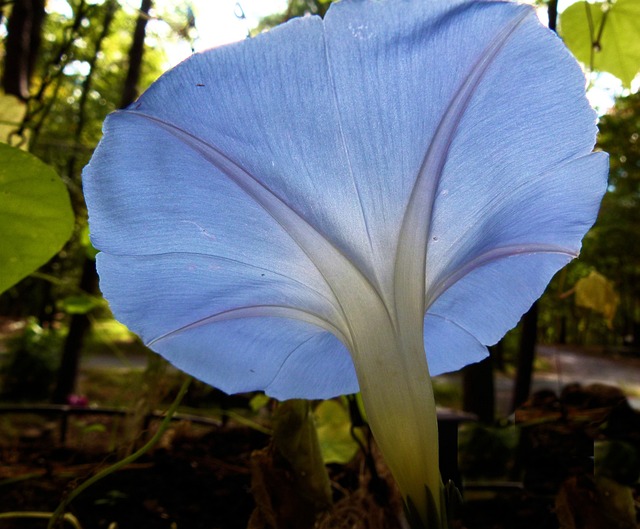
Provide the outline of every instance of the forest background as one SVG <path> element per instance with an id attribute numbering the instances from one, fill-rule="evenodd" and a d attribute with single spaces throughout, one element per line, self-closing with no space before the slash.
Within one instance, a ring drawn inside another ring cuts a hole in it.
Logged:
<path id="1" fill-rule="evenodd" d="M 194 49 L 207 26 L 199 20 L 200 12 L 186 1 L 156 3 L 144 0 L 136 8 L 117 0 L 0 0 L 0 63 L 1 67 L 0 118 L 0 254 L 0 331 L 17 338 L 0 347 L 1 394 L 6 401 L 40 399 L 64 404 L 75 391 L 80 360 L 97 329 L 115 329 L 108 307 L 99 292 L 93 250 L 89 241 L 86 210 L 82 193 L 81 173 L 100 138 L 102 122 L 108 113 L 127 106 L 168 67 L 176 49 Z M 490 361 L 469 369 L 468 379 L 490 381 L 493 369 L 516 371 L 515 406 L 529 395 L 536 343 L 569 344 L 638 356 L 640 352 L 640 101 L 637 75 L 640 68 L 640 0 L 577 2 L 558 13 L 558 0 L 540 0 L 536 3 L 545 22 L 558 33 L 584 66 L 590 96 L 600 111 L 598 148 L 611 153 L 610 183 L 597 223 L 585 239 L 581 257 L 557 275 L 540 301 L 523 318 L 520 325 L 493 349 Z M 243 22 L 249 36 L 296 16 L 327 11 L 329 0 L 289 0 L 282 12 L 266 16 L 254 25 L 243 9 L 243 2 L 227 2 L 235 17 Z M 50 175 L 38 159 L 54 170 L 66 190 L 51 190 L 34 176 L 38 173 Z M 468 383 L 466 403 L 472 412 L 492 414 L 478 407 L 479 400 L 472 395 L 477 384 Z M 35 156 L 18 157 L 7 145 Z M 115 334 L 121 340 L 124 329 Z"/>

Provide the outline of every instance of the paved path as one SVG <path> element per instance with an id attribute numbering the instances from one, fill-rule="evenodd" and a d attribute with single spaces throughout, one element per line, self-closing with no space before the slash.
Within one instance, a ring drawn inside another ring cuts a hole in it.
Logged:
<path id="1" fill-rule="evenodd" d="M 585 385 L 596 383 L 615 385 L 627 393 L 631 405 L 640 411 L 640 358 L 601 354 L 597 355 L 586 353 L 577 348 L 573 349 L 566 347 L 538 346 L 537 355 L 545 367 L 535 372 L 532 384 L 532 393 L 546 388 L 559 394 L 566 385 L 575 382 Z M 495 378 L 496 404 L 496 409 L 499 416 L 505 416 L 509 414 L 513 393 L 514 379 L 498 372 Z M 459 372 L 442 376 L 454 383 L 461 383 Z"/>
<path id="2" fill-rule="evenodd" d="M 566 385 L 573 383 L 584 385 L 597 383 L 617 386 L 629 395 L 629 401 L 636 409 L 640 409 L 640 358 L 621 357 L 616 355 L 598 355 L 586 353 L 582 351 L 565 347 L 541 346 L 537 348 L 537 357 L 544 362 L 545 368 L 534 373 L 534 379 L 532 385 L 532 393 L 546 388 L 559 394 Z M 504 415 L 509 412 L 514 383 L 513 379 L 499 374 L 496 378 L 496 396 L 498 413 Z"/>
<path id="3" fill-rule="evenodd" d="M 640 411 L 640 358 L 588 354 L 576 349 L 565 347 L 539 346 L 536 353 L 545 365 L 545 369 L 536 372 L 534 376 L 532 392 L 547 388 L 558 393 L 568 384 L 576 382 L 585 385 L 595 383 L 602 383 L 618 386 L 630 395 L 630 403 Z M 126 369 L 135 368 L 142 369 L 146 366 L 147 356 L 128 356 L 103 355 L 88 355 L 82 359 L 81 368 L 121 368 Z M 498 373 L 495 380 L 497 408 L 498 414 L 503 416 L 508 413 L 512 397 L 514 379 Z M 452 381 L 460 381 L 459 374 L 444 375 Z"/>
<path id="4" fill-rule="evenodd" d="M 582 353 L 578 350 L 543 346 L 537 349 L 538 356 L 548 362 L 552 371 L 536 373 L 536 379 L 538 383 L 554 383 L 561 386 L 574 382 L 583 384 L 600 383 L 615 385 L 625 388 L 640 390 L 640 357 L 623 357 L 612 354 L 593 355 Z"/>

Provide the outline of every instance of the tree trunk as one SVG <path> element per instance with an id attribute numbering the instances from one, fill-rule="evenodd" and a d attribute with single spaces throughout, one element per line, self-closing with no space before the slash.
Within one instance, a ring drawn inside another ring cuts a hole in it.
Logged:
<path id="1" fill-rule="evenodd" d="M 41 30 L 45 15 L 45 0 L 15 0 L 8 22 L 8 35 L 6 41 L 4 69 L 2 80 L 2 86 L 5 92 L 26 101 L 29 97 L 31 76 L 34 69 L 41 41 Z"/>
<path id="2" fill-rule="evenodd" d="M 65 340 L 62 355 L 61 365 L 58 371 L 56 386 L 52 397 L 52 401 L 57 404 L 62 404 L 66 403 L 68 396 L 72 394 L 75 389 L 79 365 L 79 359 L 84 337 L 90 325 L 87 315 L 82 314 L 80 315 L 74 315 L 71 319 L 67 336 Z M 95 262 L 87 258 L 83 265 L 83 269 L 80 284 L 80 289 L 84 292 L 95 292 L 97 288 L 97 275 L 95 269 Z"/>
<path id="3" fill-rule="evenodd" d="M 535 350 L 537 339 L 538 313 L 538 302 L 536 301 L 522 319 L 522 331 L 520 343 L 520 349 L 517 362 L 517 370 L 512 405 L 512 410 L 516 409 L 528 399 L 531 389 L 533 373 L 533 366 L 535 358 Z M 557 10 L 558 0 L 549 0 L 547 5 L 549 30 L 556 31 L 558 10 Z"/>
<path id="4" fill-rule="evenodd" d="M 61 362 L 58 373 L 56 386 L 52 399 L 54 403 L 65 403 L 68 396 L 74 392 L 79 368 L 80 355 L 86 333 L 90 327 L 90 322 L 87 314 L 73 314 L 70 320 L 69 331 L 64 343 Z M 96 60 L 101 51 L 104 40 L 108 34 L 116 12 L 117 4 L 114 0 L 108 0 L 106 4 L 102 30 L 96 41 L 94 55 L 90 62 L 90 69 L 83 84 L 77 125 L 74 137 L 76 143 L 80 142 L 82 132 L 85 122 L 85 105 L 88 94 L 91 88 L 92 77 L 95 71 Z M 96 293 L 98 286 L 98 278 L 94 260 L 84 256 L 82 272 L 79 288 L 83 292 L 91 294 Z M 74 153 L 70 158 L 68 164 L 69 178 L 73 179 L 75 177 L 77 158 Z"/>
<path id="5" fill-rule="evenodd" d="M 56 388 L 53 397 L 53 401 L 59 403 L 64 402 L 69 394 L 74 392 L 79 365 L 80 354 L 85 336 L 90 327 L 87 315 L 74 315 L 71 320 L 69 331 L 63 350 L 63 355 Z M 129 68 L 125 82 L 120 106 L 124 108 L 135 100 L 141 71 L 148 14 L 152 4 L 152 0 L 142 0 L 141 6 L 134 33 L 133 40 L 129 53 Z M 80 287 L 84 292 L 92 293 L 96 291 L 98 286 L 98 278 L 93 260 L 87 259 L 84 263 Z M 106 8 L 103 31 L 96 44 L 96 56 L 113 18 L 115 2 L 109 2 Z M 91 78 L 88 77 L 83 88 L 83 94 L 89 91 Z M 81 103 L 79 127 L 84 123 L 83 114 L 83 106 Z M 77 129 L 76 138 L 80 138 L 81 129 Z M 69 166 L 71 171 L 73 167 L 73 158 Z"/>
<path id="6" fill-rule="evenodd" d="M 495 396 L 493 372 L 493 364 L 491 354 L 489 357 L 477 363 L 466 366 L 463 370 L 463 410 L 475 414 L 481 423 L 490 424 L 494 421 L 495 405 Z"/>
<path id="7" fill-rule="evenodd" d="M 558 2 L 558 0 L 549 0 L 547 8 L 548 12 L 548 25 L 551 30 L 555 32 L 557 31 Z"/>
<path id="8" fill-rule="evenodd" d="M 537 336 L 538 308 L 538 302 L 535 302 L 529 310 L 523 317 L 522 322 L 522 332 L 520 342 L 520 349 L 517 362 L 517 368 L 515 385 L 512 404 L 512 410 L 516 409 L 528 399 L 531 388 Z"/>
<path id="9" fill-rule="evenodd" d="M 146 32 L 146 25 L 149 17 L 148 15 L 152 5 L 152 0 L 142 0 L 139 15 L 137 20 L 132 43 L 129 53 L 129 68 L 125 82 L 120 107 L 125 108 L 137 98 L 138 94 L 138 86 L 140 78 L 142 62 L 144 51 L 144 43 Z"/>

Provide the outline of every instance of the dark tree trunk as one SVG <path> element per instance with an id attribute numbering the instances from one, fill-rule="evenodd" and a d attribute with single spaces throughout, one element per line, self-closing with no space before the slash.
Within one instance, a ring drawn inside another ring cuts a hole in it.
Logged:
<path id="1" fill-rule="evenodd" d="M 79 365 L 79 359 L 84 337 L 90 325 L 88 317 L 84 315 L 74 315 L 70 322 L 68 334 L 65 340 L 62 354 L 62 358 L 52 399 L 54 403 L 61 404 L 66 403 L 68 397 L 75 389 Z M 80 288 L 84 292 L 95 292 L 97 289 L 97 275 L 95 269 L 95 262 L 87 258 L 83 265 Z"/>
<path id="2" fill-rule="evenodd" d="M 90 327 L 90 321 L 87 314 L 75 314 L 70 318 L 69 331 L 64 343 L 60 368 L 58 372 L 57 383 L 52 399 L 54 403 L 64 403 L 69 395 L 74 392 L 79 367 L 80 355 L 86 333 Z M 105 5 L 105 12 L 102 30 L 96 41 L 94 55 L 90 62 L 90 69 L 83 84 L 79 110 L 78 122 L 74 137 L 76 143 L 80 142 L 82 131 L 84 127 L 87 96 L 90 90 L 97 58 L 101 51 L 104 40 L 108 34 L 115 15 L 117 4 L 114 0 L 108 0 Z M 96 293 L 98 286 L 98 278 L 94 260 L 85 256 L 83 263 L 82 273 L 79 287 L 81 291 L 91 294 Z M 77 159 L 76 155 L 72 155 L 68 164 L 69 177 L 73 179 L 75 176 Z"/>
<path id="3" fill-rule="evenodd" d="M 78 113 L 78 119 L 74 136 L 74 144 L 81 144 L 82 135 L 86 122 L 86 105 L 96 70 L 96 63 L 101 52 L 104 41 L 108 35 L 118 7 L 116 0 L 106 0 L 102 29 L 96 41 L 94 54 L 89 61 L 89 71 L 82 84 L 82 92 L 80 97 Z M 68 177 L 75 180 L 77 170 L 76 166 L 78 161 L 77 153 L 75 153 L 69 158 L 68 167 Z"/>
<path id="4" fill-rule="evenodd" d="M 538 302 L 536 302 L 523 317 L 522 322 L 522 332 L 520 342 L 520 349 L 517 362 L 517 368 L 515 385 L 512 406 L 512 410 L 516 409 L 528 399 L 531 389 L 535 351 L 537 336 L 538 310 Z"/>
<path id="5" fill-rule="evenodd" d="M 548 24 L 550 29 L 555 32 L 557 31 L 557 27 L 558 5 L 558 0 L 549 0 L 548 5 Z"/>
<path id="6" fill-rule="evenodd" d="M 463 410 L 474 414 L 478 417 L 479 421 L 490 425 L 494 421 L 495 405 L 495 397 L 492 356 L 489 357 L 480 362 L 466 366 L 463 370 Z"/>
<path id="7" fill-rule="evenodd" d="M 5 92 L 25 100 L 29 98 L 31 76 L 33 72 L 41 41 L 41 30 L 45 15 L 45 0 L 15 0 L 8 22 L 8 35 L 6 41 L 4 68 L 2 80 L 2 86 Z"/>
<path id="8" fill-rule="evenodd" d="M 137 98 L 138 94 L 138 86 L 140 78 L 144 48 L 144 43 L 146 32 L 146 25 L 149 17 L 148 15 L 152 5 L 152 0 L 142 0 L 139 15 L 137 20 L 132 43 L 129 53 L 129 68 L 125 82 L 120 107 L 125 108 Z"/>
<path id="9" fill-rule="evenodd" d="M 63 351 L 63 356 L 53 400 L 58 403 L 65 401 L 68 395 L 74 392 L 79 365 L 80 353 L 82 348 L 84 337 L 90 326 L 89 318 L 85 315 L 74 315 L 71 320 L 68 334 Z M 134 101 L 137 96 L 137 86 L 139 82 L 141 71 L 148 14 L 152 4 L 152 0 L 142 0 L 141 6 L 134 33 L 133 40 L 129 53 L 129 68 L 125 82 L 120 106 L 124 108 Z M 86 259 L 84 263 L 80 287 L 84 292 L 93 293 L 98 289 L 98 278 L 93 260 Z M 103 31 L 96 44 L 96 56 L 113 18 L 115 2 L 107 3 Z M 83 88 L 83 94 L 89 91 L 91 78 L 88 77 Z M 84 123 L 83 112 L 83 105 L 80 106 L 79 127 Z M 79 140 L 81 130 L 79 128 L 76 135 Z M 73 159 L 68 167 L 73 168 Z"/>
<path id="10" fill-rule="evenodd" d="M 522 331 L 520 343 L 520 349 L 518 357 L 516 377 L 512 405 L 512 410 L 516 409 L 528 399 L 531 389 L 535 356 L 535 350 L 537 339 L 538 315 L 538 302 L 536 301 L 522 319 Z M 548 13 L 548 21 L 549 29 L 556 32 L 558 11 L 557 10 L 558 0 L 549 0 L 547 5 Z"/>
<path id="11" fill-rule="evenodd" d="M 504 345 L 504 340 L 500 340 L 499 342 L 489 348 L 492 362 L 493 369 L 502 372 L 506 371 L 505 370 Z"/>

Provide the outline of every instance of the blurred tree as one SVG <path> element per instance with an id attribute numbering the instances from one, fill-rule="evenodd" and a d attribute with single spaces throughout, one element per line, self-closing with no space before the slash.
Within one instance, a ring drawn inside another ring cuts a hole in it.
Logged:
<path id="1" fill-rule="evenodd" d="M 45 16 L 45 0 L 16 0 L 13 4 L 7 27 L 8 36 L 6 40 L 4 64 L 4 69 L 2 77 L 2 86 L 6 94 L 14 95 L 24 100 L 28 99 L 30 91 L 30 82 L 35 66 L 37 57 L 40 47 L 42 26 Z"/>
<path id="2" fill-rule="evenodd" d="M 79 366 L 80 354 L 86 333 L 91 325 L 87 313 L 71 314 L 68 333 L 64 342 L 60 366 L 52 399 L 54 403 L 65 403 L 68 396 L 74 392 Z M 116 0 L 107 0 L 105 3 L 104 16 L 101 29 L 95 42 L 94 52 L 88 62 L 88 72 L 81 85 L 81 92 L 78 104 L 78 118 L 75 124 L 74 143 L 79 144 L 86 121 L 86 105 L 94 76 L 96 72 L 96 62 L 101 53 L 104 41 L 110 31 L 118 5 Z M 82 269 L 79 286 L 79 290 L 85 294 L 94 294 L 98 287 L 98 279 L 94 259 L 83 253 Z M 68 159 L 68 175 L 75 175 L 78 157 L 75 152 Z"/>
<path id="3" fill-rule="evenodd" d="M 136 23 L 132 44 L 129 51 L 129 66 L 120 104 L 121 109 L 126 107 L 136 99 L 139 94 L 138 90 L 138 86 L 140 79 L 144 49 L 144 42 L 146 31 L 146 27 L 149 16 L 149 12 L 152 5 L 152 0 L 142 0 L 141 5 Z"/>
<path id="4" fill-rule="evenodd" d="M 623 343 L 640 347 L 640 93 L 617 99 L 615 106 L 600 122 L 599 147 L 610 154 L 609 189 L 604 198 L 598 220 L 584 246 L 583 259 L 592 264 L 602 275 L 615 282 L 620 298 L 618 313 L 619 335 L 623 336 Z"/>
<path id="5" fill-rule="evenodd" d="M 276 26 L 285 22 L 292 18 L 316 14 L 323 18 L 331 3 L 336 0 L 289 0 L 285 11 L 262 18 L 257 26 L 251 32 L 252 36 L 256 34 Z"/>
<path id="6" fill-rule="evenodd" d="M 86 214 L 81 187 L 80 173 L 101 136 L 102 122 L 107 115 L 147 86 L 166 68 L 166 58 L 162 47 L 145 47 L 146 22 L 155 16 L 151 11 L 151 1 L 145 0 L 139 11 L 123 8 L 117 0 L 90 2 L 83 0 L 69 0 L 56 4 L 42 21 L 39 34 L 41 45 L 32 65 L 29 91 L 20 95 L 27 101 L 23 120 L 10 133 L 11 143 L 27 148 L 40 158 L 54 166 L 69 187 L 76 215 L 76 235 L 61 253 L 37 274 L 24 280 L 0 297 L 0 314 L 19 316 L 37 315 L 40 323 L 47 326 L 58 320 L 69 325 L 56 396 L 57 401 L 63 400 L 74 384 L 78 355 L 87 324 L 86 316 L 73 318 L 60 312 L 68 295 L 81 296 L 96 289 L 97 280 L 94 262 L 85 258 L 88 252 L 86 237 L 80 237 L 86 230 Z M 168 23 L 158 30 L 171 41 L 186 38 Z M 0 57 L 8 60 L 9 32 L 5 18 L 5 38 L 0 44 Z M 173 17 L 172 23 L 181 28 L 186 26 Z M 2 64 L 3 76 L 8 70 L 6 62 Z"/>

